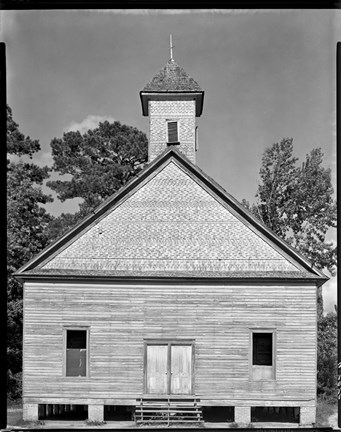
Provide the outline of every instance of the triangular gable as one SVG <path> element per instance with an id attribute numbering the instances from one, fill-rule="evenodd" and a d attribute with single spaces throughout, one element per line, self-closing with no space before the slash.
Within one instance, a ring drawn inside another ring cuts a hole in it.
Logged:
<path id="1" fill-rule="evenodd" d="M 322 273 L 312 269 L 308 262 L 256 220 L 233 198 L 176 150 L 168 149 L 128 185 L 112 197 L 97 210 L 97 216 L 91 216 L 35 259 L 19 270 L 18 275 L 29 274 L 70 274 L 124 275 L 137 276 L 150 275 L 212 277 L 230 277 L 236 275 L 247 277 L 268 276 L 303 278 L 325 278 Z"/>

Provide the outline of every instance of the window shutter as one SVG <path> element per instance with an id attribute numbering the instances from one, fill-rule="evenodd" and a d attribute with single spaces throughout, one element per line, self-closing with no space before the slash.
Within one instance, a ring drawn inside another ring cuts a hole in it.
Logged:
<path id="1" fill-rule="evenodd" d="M 178 142 L 178 122 L 176 121 L 169 121 L 168 124 L 168 142 L 170 143 L 174 143 Z"/>
<path id="2" fill-rule="evenodd" d="M 196 126 L 195 129 L 195 151 L 198 151 L 198 126 Z"/>

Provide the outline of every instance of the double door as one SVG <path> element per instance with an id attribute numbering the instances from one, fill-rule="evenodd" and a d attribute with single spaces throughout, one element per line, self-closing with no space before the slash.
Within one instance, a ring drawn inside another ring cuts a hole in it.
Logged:
<path id="1" fill-rule="evenodd" d="M 184 395 L 192 394 L 193 348 L 191 344 L 164 343 L 166 344 L 146 344 L 146 393 L 153 394 L 163 394 Z"/>

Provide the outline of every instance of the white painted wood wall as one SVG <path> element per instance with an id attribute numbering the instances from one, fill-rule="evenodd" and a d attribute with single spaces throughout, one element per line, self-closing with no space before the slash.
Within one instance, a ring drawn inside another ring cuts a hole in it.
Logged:
<path id="1" fill-rule="evenodd" d="M 153 339 L 174 338 L 195 340 L 194 379 L 194 391 L 204 405 L 225 404 L 244 406 L 268 405 L 279 406 L 311 406 L 315 402 L 316 384 L 316 288 L 313 284 L 289 283 L 261 285 L 241 284 L 212 286 L 204 285 L 123 285 L 84 283 L 41 283 L 26 282 L 24 289 L 24 382 L 23 395 L 25 403 L 77 403 L 132 404 L 144 393 L 144 338 Z M 90 326 L 89 347 L 89 377 L 63 377 L 63 327 L 78 326 Z M 252 381 L 250 373 L 252 354 L 250 348 L 250 329 L 276 329 L 276 380 Z"/>

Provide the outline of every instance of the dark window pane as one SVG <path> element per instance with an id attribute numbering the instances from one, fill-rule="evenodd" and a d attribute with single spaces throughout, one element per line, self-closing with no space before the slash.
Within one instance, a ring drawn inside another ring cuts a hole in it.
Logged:
<path id="1" fill-rule="evenodd" d="M 86 348 L 86 330 L 68 330 L 67 333 L 67 348 L 87 349 Z"/>
<path id="2" fill-rule="evenodd" d="M 267 365 L 272 366 L 272 333 L 253 333 L 253 365 Z"/>
<path id="3" fill-rule="evenodd" d="M 177 122 L 175 121 L 171 122 L 168 122 L 168 142 L 172 143 L 173 142 L 178 142 L 178 137 Z"/>

